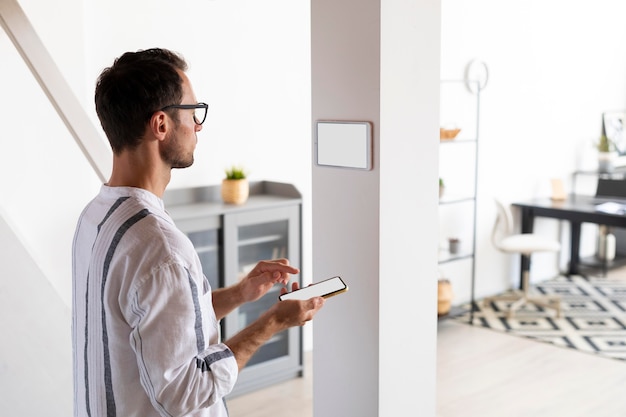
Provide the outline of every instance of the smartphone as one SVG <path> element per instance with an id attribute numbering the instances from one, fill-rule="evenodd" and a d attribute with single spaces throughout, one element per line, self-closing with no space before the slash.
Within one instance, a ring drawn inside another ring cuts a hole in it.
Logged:
<path id="1" fill-rule="evenodd" d="M 320 296 L 324 298 L 328 298 L 347 291 L 348 287 L 343 280 L 338 276 L 333 277 L 319 282 L 279 296 L 279 300 L 288 300 L 292 299 L 299 300 L 307 300 L 313 297 Z"/>

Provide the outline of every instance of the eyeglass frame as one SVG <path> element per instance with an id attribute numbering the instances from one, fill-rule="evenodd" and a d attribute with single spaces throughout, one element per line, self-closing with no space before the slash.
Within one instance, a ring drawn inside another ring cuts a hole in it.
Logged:
<path id="1" fill-rule="evenodd" d="M 202 108 L 205 110 L 204 117 L 201 121 L 197 121 L 195 111 L 193 115 L 194 122 L 198 125 L 202 125 L 206 119 L 208 112 L 208 104 L 206 103 L 201 102 L 194 104 L 179 104 L 169 105 L 164 107 L 159 110 L 164 111 L 171 108 L 180 109 L 198 109 Z"/>

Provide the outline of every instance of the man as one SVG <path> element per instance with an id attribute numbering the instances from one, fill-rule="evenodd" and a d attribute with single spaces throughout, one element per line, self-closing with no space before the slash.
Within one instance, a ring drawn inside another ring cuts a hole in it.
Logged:
<path id="1" fill-rule="evenodd" d="M 171 169 L 189 167 L 193 162 L 193 154 L 208 106 L 197 101 L 186 73 L 187 65 L 181 56 L 162 48 L 123 54 L 99 76 L 95 93 L 96 110 L 114 153 L 112 174 L 95 199 L 88 204 L 79 219 L 73 243 L 73 292 L 74 412 L 76 416 L 228 416 L 223 399 L 232 389 L 238 374 L 258 348 L 276 333 L 311 320 L 324 303 L 319 296 L 306 301 L 280 300 L 247 328 L 222 344 L 218 339 L 218 321 L 239 305 L 259 299 L 277 283 L 285 285 L 298 270 L 285 259 L 262 261 L 238 284 L 228 288 L 212 290 L 202 271 L 199 259 L 190 241 L 174 225 L 161 199 L 171 175 Z"/>

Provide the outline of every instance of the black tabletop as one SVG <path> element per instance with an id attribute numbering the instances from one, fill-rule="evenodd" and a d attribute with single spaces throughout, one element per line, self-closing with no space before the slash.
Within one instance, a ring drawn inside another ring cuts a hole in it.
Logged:
<path id="1" fill-rule="evenodd" d="M 598 198 L 593 196 L 581 195 L 570 195 L 564 200 L 553 200 L 549 198 L 542 198 L 512 203 L 513 206 L 521 208 L 525 215 L 554 218 L 580 222 L 585 222 L 615 226 L 626 227 L 626 215 L 619 213 L 610 213 L 602 211 L 600 205 L 604 203 L 613 203 L 626 204 L 626 200 L 620 199 Z"/>

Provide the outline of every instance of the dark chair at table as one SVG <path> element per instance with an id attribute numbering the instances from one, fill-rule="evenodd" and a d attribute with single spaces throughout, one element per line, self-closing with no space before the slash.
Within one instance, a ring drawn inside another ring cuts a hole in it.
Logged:
<path id="1" fill-rule="evenodd" d="M 604 178 L 600 177 L 598 180 L 595 197 L 599 199 L 607 199 L 611 200 L 620 199 L 626 199 L 626 180 L 622 179 Z"/>
<path id="2" fill-rule="evenodd" d="M 598 230 L 598 257 L 602 264 L 602 275 L 606 277 L 609 267 L 609 263 L 616 254 L 625 254 L 626 246 L 626 230 L 621 228 L 610 228 L 605 225 L 599 225 Z M 626 200 L 626 180 L 613 178 L 604 178 L 600 177 L 598 180 L 595 197 L 599 200 L 604 201 Z M 607 241 L 611 234 L 615 240 L 616 252 L 611 253 L 607 253 Z"/>

